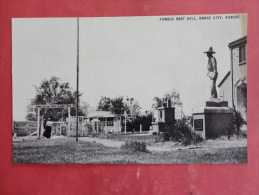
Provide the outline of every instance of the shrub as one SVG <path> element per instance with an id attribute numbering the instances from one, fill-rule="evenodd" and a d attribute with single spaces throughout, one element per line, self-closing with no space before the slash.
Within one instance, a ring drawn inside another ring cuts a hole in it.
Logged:
<path id="1" fill-rule="evenodd" d="M 233 119 L 234 121 L 234 127 L 235 131 L 234 133 L 236 133 L 238 135 L 242 134 L 241 133 L 241 127 L 246 124 L 246 122 L 243 118 L 240 112 L 238 111 L 234 111 L 234 115 Z M 233 133 L 232 131 L 231 134 L 233 134 Z"/>
<path id="2" fill-rule="evenodd" d="M 167 132 L 163 133 L 161 136 L 161 141 L 163 142 L 171 140 L 170 139 L 170 134 Z"/>
<path id="3" fill-rule="evenodd" d="M 166 131 L 162 136 L 162 141 L 168 141 L 170 140 L 180 142 L 184 144 L 185 146 L 203 141 L 202 137 L 194 132 L 187 121 L 184 119 L 183 119 L 175 123 L 174 127 L 170 128 L 168 128 L 164 131 Z"/>
<path id="4" fill-rule="evenodd" d="M 136 141 L 132 142 L 128 142 L 126 141 L 125 145 L 122 145 L 121 148 L 133 151 L 134 152 L 148 152 L 146 148 L 146 146 L 145 142 L 141 142 L 141 143 Z"/>
<path id="5" fill-rule="evenodd" d="M 56 133 L 57 136 L 60 136 L 61 134 L 60 130 L 57 130 Z"/>

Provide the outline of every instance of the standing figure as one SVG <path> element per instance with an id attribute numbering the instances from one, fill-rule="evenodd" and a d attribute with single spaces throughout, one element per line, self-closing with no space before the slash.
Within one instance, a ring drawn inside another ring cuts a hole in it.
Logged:
<path id="1" fill-rule="evenodd" d="M 47 120 L 45 118 L 43 121 L 43 126 L 45 132 Z"/>
<path id="2" fill-rule="evenodd" d="M 45 128 L 45 130 L 43 134 L 43 136 L 49 139 L 51 137 L 52 125 L 52 121 L 51 123 L 50 118 L 48 118 Z"/>
<path id="3" fill-rule="evenodd" d="M 212 47 L 210 47 L 208 51 L 204 52 L 205 53 L 207 54 L 208 59 L 208 63 L 207 67 L 208 71 L 207 75 L 210 79 L 210 98 L 211 100 L 216 99 L 218 98 L 217 94 L 216 85 L 216 81 L 218 76 L 217 67 L 217 62 L 215 57 L 213 57 L 214 52 Z"/>

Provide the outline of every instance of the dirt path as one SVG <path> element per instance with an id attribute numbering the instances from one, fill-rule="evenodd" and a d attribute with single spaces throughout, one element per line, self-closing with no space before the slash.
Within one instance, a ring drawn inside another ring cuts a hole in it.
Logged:
<path id="1" fill-rule="evenodd" d="M 105 146 L 109 147 L 113 147 L 120 148 L 121 146 L 121 145 L 125 144 L 125 141 L 121 141 L 113 140 L 103 139 L 92 137 L 80 137 L 79 140 L 84 141 L 94 142 L 99 143 Z"/>

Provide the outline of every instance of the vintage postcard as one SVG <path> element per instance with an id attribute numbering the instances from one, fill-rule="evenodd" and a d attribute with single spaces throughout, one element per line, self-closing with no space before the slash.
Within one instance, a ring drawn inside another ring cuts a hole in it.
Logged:
<path id="1" fill-rule="evenodd" d="M 247 14 L 227 14 L 219 15 L 154 16 L 138 17 L 60 18 L 12 18 L 12 25 L 13 120 L 13 163 L 26 163 L 61 164 L 68 163 L 95 164 L 204 164 L 247 163 L 247 18 Z"/>

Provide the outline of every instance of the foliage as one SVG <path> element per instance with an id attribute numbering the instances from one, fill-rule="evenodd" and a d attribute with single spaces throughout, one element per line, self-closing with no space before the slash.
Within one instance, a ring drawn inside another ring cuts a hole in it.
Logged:
<path id="1" fill-rule="evenodd" d="M 235 132 L 234 133 L 237 133 L 235 134 L 240 135 L 241 131 L 241 127 L 244 125 L 246 125 L 246 121 L 243 119 L 242 114 L 238 111 L 234 111 L 234 117 L 233 115 L 234 124 L 234 128 Z M 233 133 L 229 133 L 232 134 L 233 134 Z"/>
<path id="2" fill-rule="evenodd" d="M 148 131 L 152 123 L 152 114 L 146 114 L 148 115 L 139 116 L 141 115 L 136 116 L 135 120 L 132 123 L 133 127 L 135 130 L 136 131 L 140 131 L 140 123 L 142 126 L 142 131 Z"/>
<path id="3" fill-rule="evenodd" d="M 110 98 L 105 96 L 101 96 L 101 100 L 98 103 L 97 110 L 100 111 L 109 111 L 114 114 L 124 114 L 125 110 L 127 114 L 133 113 L 131 114 L 139 114 L 140 112 L 141 107 L 139 106 L 138 102 L 134 101 L 129 102 L 125 102 L 123 97 L 121 96 L 114 98 Z"/>
<path id="4" fill-rule="evenodd" d="M 165 133 L 164 133 L 162 137 L 162 141 L 168 141 L 170 140 L 180 142 L 184 144 L 186 146 L 188 145 L 197 143 L 202 141 L 203 140 L 202 137 L 194 132 L 186 119 L 179 120 L 181 121 L 176 122 L 173 128 L 167 128 Z"/>
<path id="5" fill-rule="evenodd" d="M 119 97 L 111 99 L 111 104 L 110 109 L 111 113 L 116 114 L 120 114 L 125 113 L 123 112 L 127 110 L 127 108 L 124 103 L 123 101 L 123 97 Z"/>
<path id="6" fill-rule="evenodd" d="M 247 84 L 246 83 L 242 83 L 241 85 L 241 89 L 243 93 L 241 94 L 243 94 L 241 98 L 242 98 L 244 109 L 245 107 L 245 112 L 247 112 Z"/>
<path id="7" fill-rule="evenodd" d="M 75 105 L 76 103 L 76 91 L 72 91 L 72 90 L 69 83 L 61 83 L 59 78 L 54 76 L 48 80 L 46 79 L 42 80 L 42 81 L 39 87 L 35 86 L 36 92 L 36 94 L 34 98 L 30 100 L 30 102 L 28 106 L 27 107 L 27 117 L 26 115 L 27 120 L 32 121 L 33 119 L 33 121 L 37 120 L 37 109 L 31 108 L 31 106 L 36 105 L 44 105 L 49 104 L 47 105 L 56 104 L 71 104 Z M 51 109 L 41 109 L 40 113 L 41 117 L 49 118 L 54 121 L 57 121 L 63 118 L 68 116 L 68 112 L 67 109 L 58 108 L 54 109 L 53 108 Z M 72 116 L 76 114 L 76 109 L 72 107 L 71 112 Z M 82 109 L 79 109 L 78 115 L 85 115 L 85 113 L 83 113 Z M 81 96 L 81 94 L 78 95 Z"/>
<path id="8" fill-rule="evenodd" d="M 146 146 L 145 142 L 139 142 L 135 141 L 131 142 L 126 141 L 125 145 L 122 145 L 121 148 L 124 149 L 130 150 L 134 152 L 148 152 L 147 148 L 146 150 Z"/>
<path id="9" fill-rule="evenodd" d="M 173 90 L 163 95 L 165 96 L 161 97 L 154 97 L 153 100 L 154 101 L 153 106 L 155 108 L 162 107 L 163 105 L 163 101 L 166 99 L 171 99 L 172 106 L 177 105 L 182 105 L 182 103 L 180 99 L 180 95 L 178 91 L 177 93 L 175 89 L 173 89 Z"/>
<path id="10" fill-rule="evenodd" d="M 100 111 L 110 111 L 111 106 L 111 102 L 110 98 L 109 98 L 105 96 L 101 96 L 101 99 L 98 103 L 97 110 Z"/>
<path id="11" fill-rule="evenodd" d="M 130 102 L 126 102 L 125 105 L 126 110 L 125 108 L 127 114 L 131 114 L 130 113 L 134 115 L 135 116 L 139 114 L 140 114 L 141 108 L 138 102 L 136 101 L 132 101 Z"/>

